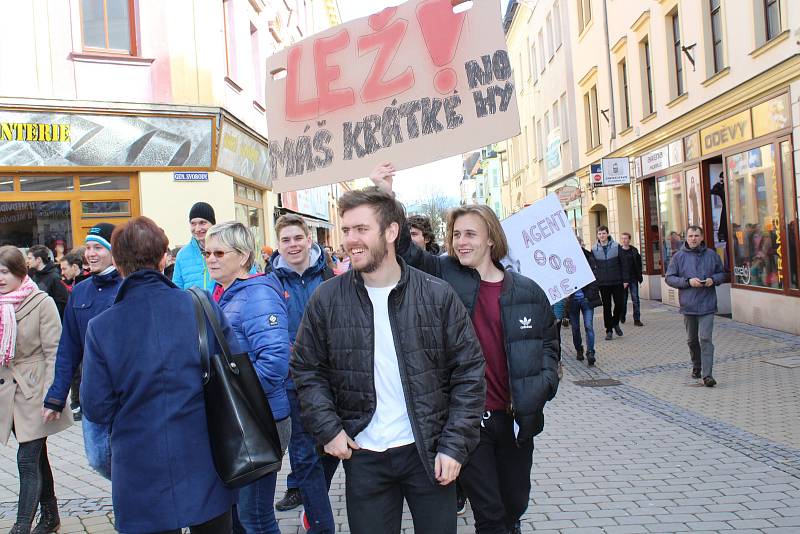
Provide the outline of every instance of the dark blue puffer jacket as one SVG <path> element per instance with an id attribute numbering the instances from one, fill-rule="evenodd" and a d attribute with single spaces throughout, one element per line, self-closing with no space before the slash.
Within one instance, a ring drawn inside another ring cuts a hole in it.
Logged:
<path id="1" fill-rule="evenodd" d="M 280 420 L 289 416 L 289 406 L 285 382 L 288 376 L 289 340 L 287 309 L 279 282 L 275 276 L 262 274 L 243 280 L 237 280 L 225 290 L 218 303 L 229 321 L 241 349 L 248 352 L 276 420 Z"/>
<path id="2" fill-rule="evenodd" d="M 302 275 L 293 270 L 280 255 L 278 251 L 274 252 L 269 261 L 273 273 L 278 279 L 281 285 L 282 294 L 286 302 L 289 324 L 289 338 L 290 346 L 294 345 L 298 329 L 304 314 L 306 306 L 311 296 L 323 281 L 330 279 L 335 275 L 327 266 L 325 256 L 318 244 L 314 243 L 310 251 L 310 265 Z M 291 377 L 287 382 L 287 387 L 293 389 L 294 385 Z"/>

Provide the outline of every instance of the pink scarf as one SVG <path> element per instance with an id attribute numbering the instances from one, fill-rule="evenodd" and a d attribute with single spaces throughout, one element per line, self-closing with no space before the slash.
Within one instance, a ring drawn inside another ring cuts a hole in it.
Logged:
<path id="1" fill-rule="evenodd" d="M 26 275 L 21 285 L 15 290 L 6 294 L 0 294 L 0 364 L 7 367 L 15 355 L 17 329 L 16 313 L 23 301 L 38 289 L 37 285 Z"/>

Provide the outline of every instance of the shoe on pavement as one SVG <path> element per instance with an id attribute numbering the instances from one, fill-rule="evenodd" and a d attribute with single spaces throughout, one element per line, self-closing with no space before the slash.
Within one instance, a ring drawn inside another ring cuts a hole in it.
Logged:
<path id="1" fill-rule="evenodd" d="M 703 378 L 703 382 L 706 387 L 714 387 L 717 383 L 715 379 L 711 376 L 706 376 L 708 377 Z"/>
<path id="2" fill-rule="evenodd" d="M 587 363 L 590 367 L 595 365 L 596 360 L 594 351 L 590 351 L 586 353 L 587 359 Z"/>
<path id="3" fill-rule="evenodd" d="M 645 325 L 639 320 L 635 320 L 634 323 L 635 326 L 639 327 L 643 327 Z"/>
<path id="4" fill-rule="evenodd" d="M 616 331 L 617 336 L 623 336 L 623 332 L 618 324 L 614 328 L 615 333 Z"/>
<path id="5" fill-rule="evenodd" d="M 41 503 L 40 508 L 41 512 L 39 521 L 35 527 L 31 532 L 31 534 L 49 534 L 57 532 L 61 526 L 57 503 L 57 499 L 53 499 Z"/>
<path id="6" fill-rule="evenodd" d="M 625 317 L 621 317 L 620 320 L 621 323 L 624 324 L 626 323 L 626 319 Z"/>
<path id="7" fill-rule="evenodd" d="M 302 522 L 303 528 L 307 531 L 309 531 L 311 527 L 306 513 L 305 510 L 302 513 Z"/>
<path id="8" fill-rule="evenodd" d="M 460 516 L 464 515 L 466 512 L 466 506 L 467 500 L 466 496 L 462 493 L 458 491 L 457 498 L 457 515 Z"/>
<path id="9" fill-rule="evenodd" d="M 610 331 L 609 330 L 606 334 L 605 340 L 612 340 L 613 338 L 613 333 Z"/>
<path id="10" fill-rule="evenodd" d="M 584 351 L 583 347 L 579 347 L 581 348 L 576 349 L 576 357 L 577 361 L 583 361 L 584 359 Z"/>
<path id="11" fill-rule="evenodd" d="M 701 371 L 698 369 L 693 369 L 692 374 L 692 378 L 696 379 L 700 379 L 701 377 Z"/>
<path id="12" fill-rule="evenodd" d="M 75 421 L 81 421 L 82 419 L 82 414 L 81 407 L 79 406 L 77 407 L 72 409 L 73 419 Z"/>
<path id="13" fill-rule="evenodd" d="M 298 488 L 289 488 L 284 495 L 284 497 L 275 504 L 275 509 L 282 512 L 289 511 L 296 508 L 302 504 L 302 497 Z"/>

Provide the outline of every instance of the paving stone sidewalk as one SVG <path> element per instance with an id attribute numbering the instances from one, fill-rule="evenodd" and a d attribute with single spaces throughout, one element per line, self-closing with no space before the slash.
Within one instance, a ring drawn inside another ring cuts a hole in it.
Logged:
<path id="1" fill-rule="evenodd" d="M 576 361 L 568 327 L 562 334 L 566 373 L 557 397 L 547 406 L 545 432 L 537 438 L 530 507 L 523 519 L 523 531 L 575 533 L 726 532 L 800 533 L 800 367 L 793 367 L 793 357 L 800 355 L 800 338 L 719 318 L 714 331 L 717 350 L 714 374 L 720 385 L 707 389 L 691 379 L 682 321 L 674 308 L 644 301 L 643 329 L 623 324 L 625 336 L 606 343 L 599 334 L 597 343 L 598 365 L 593 370 Z M 114 532 L 109 483 L 90 471 L 85 463 L 80 429 L 77 425 L 47 441 L 64 523 L 61 532 Z M 15 512 L 18 487 L 14 444 L 0 451 L 0 529 L 10 528 Z M 344 499 L 344 474 L 339 470 L 330 493 L 339 532 L 348 532 Z M 277 514 L 282 534 L 302 532 L 298 511 Z M 583 387 L 577 381 L 617 380 L 620 384 L 606 387 Z M 459 532 L 474 532 L 470 510 L 459 522 Z M 406 513 L 403 532 L 413 532 L 410 515 Z M 280 496 L 285 488 L 285 468 L 276 493 Z M 595 329 L 602 335 L 601 317 L 596 318 Z"/>

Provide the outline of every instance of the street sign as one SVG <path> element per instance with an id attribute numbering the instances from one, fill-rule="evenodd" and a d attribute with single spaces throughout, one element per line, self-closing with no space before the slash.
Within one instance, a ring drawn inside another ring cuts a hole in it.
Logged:
<path id="1" fill-rule="evenodd" d="M 209 181 L 209 177 L 208 172 L 173 172 L 173 180 L 176 182 L 196 182 Z"/>
<path id="2" fill-rule="evenodd" d="M 621 158 L 605 158 L 601 160 L 602 170 L 602 180 L 604 186 L 612 186 L 630 184 L 630 165 L 627 157 Z"/>
<path id="3" fill-rule="evenodd" d="M 599 187 L 603 185 L 603 173 L 601 164 L 591 164 L 591 182 L 593 187 Z"/>

